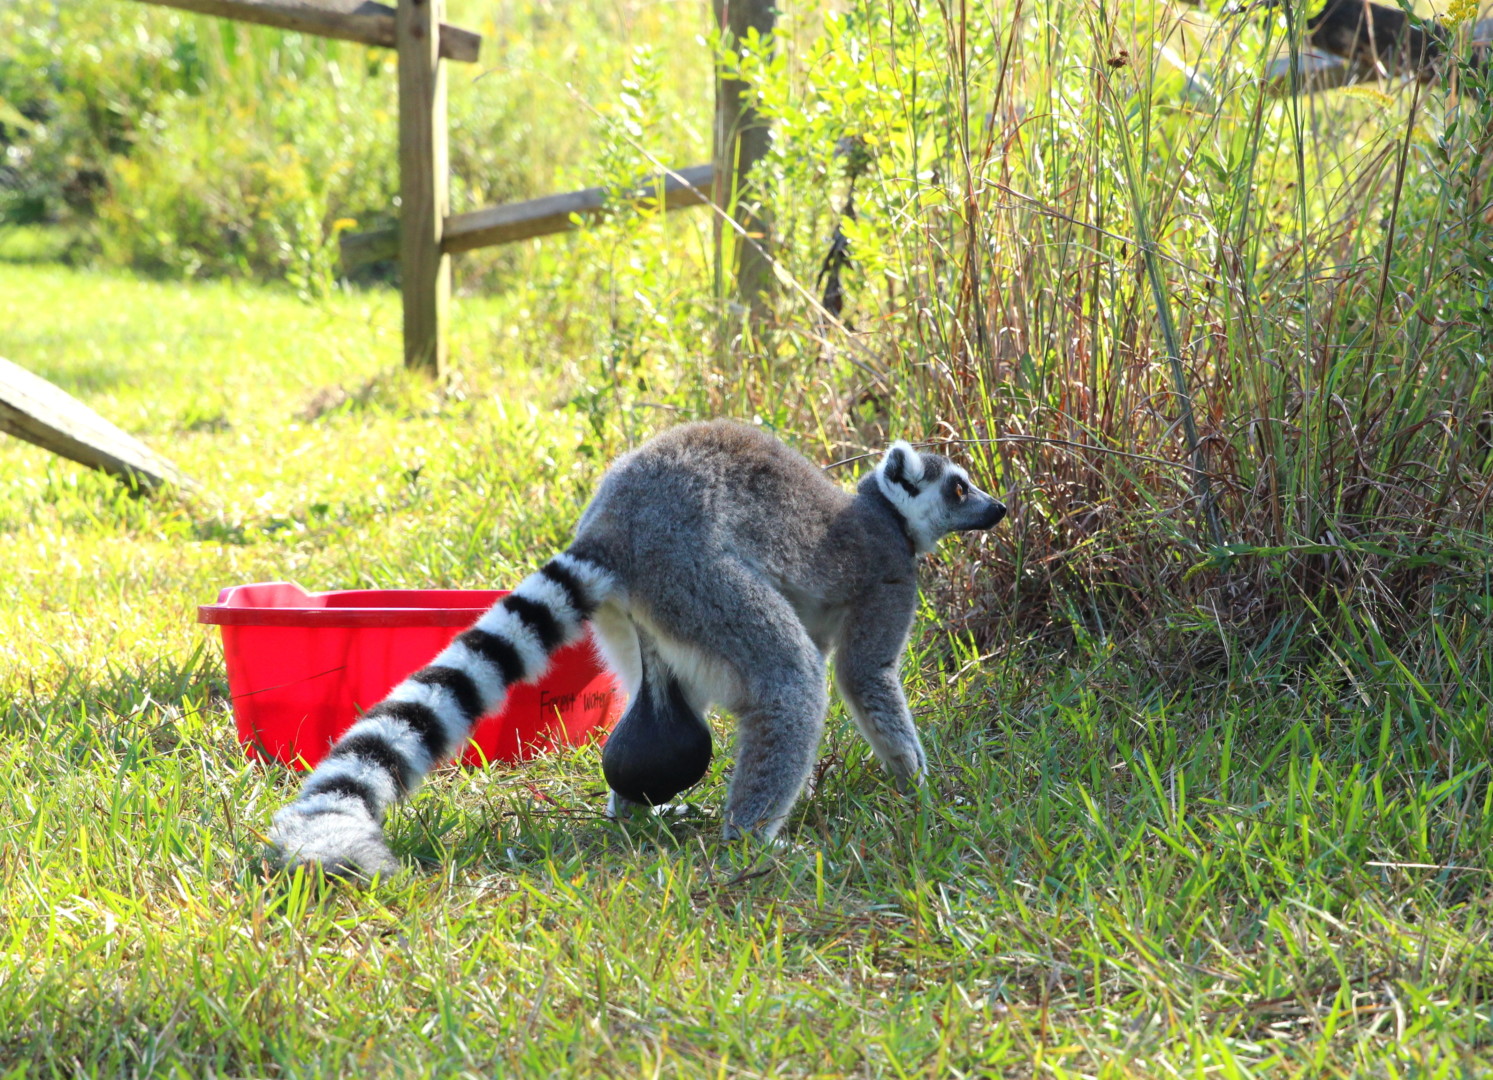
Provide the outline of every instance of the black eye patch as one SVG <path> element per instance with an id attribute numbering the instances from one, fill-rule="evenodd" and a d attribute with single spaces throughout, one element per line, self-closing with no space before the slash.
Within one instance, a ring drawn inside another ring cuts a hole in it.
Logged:
<path id="1" fill-rule="evenodd" d="M 955 475 L 944 484 L 944 495 L 948 500 L 956 502 L 963 500 L 968 491 L 968 483 Z"/>

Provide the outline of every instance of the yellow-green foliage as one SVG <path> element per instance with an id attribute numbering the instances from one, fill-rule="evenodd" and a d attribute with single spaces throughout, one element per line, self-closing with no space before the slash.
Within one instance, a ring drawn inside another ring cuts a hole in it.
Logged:
<path id="1" fill-rule="evenodd" d="M 397 175 L 396 68 L 392 52 L 112 0 L 81 0 L 58 7 L 47 0 L 19 0 L 0 14 L 0 99 L 26 126 L 0 120 L 0 148 L 10 142 L 16 175 L 0 179 L 0 221 L 70 220 L 82 227 L 84 245 L 111 263 L 171 275 L 234 274 L 288 279 L 299 291 L 322 295 L 335 279 L 338 231 L 387 225 L 396 220 Z M 522 10 L 473 2 L 452 3 L 448 18 L 485 34 L 480 65 L 450 64 L 450 124 L 453 207 L 457 212 L 609 179 L 596 147 L 629 98 L 627 82 L 649 51 L 670 56 L 648 104 L 670 122 L 652 126 L 648 150 L 682 166 L 707 158 L 710 73 L 703 12 L 649 4 L 580 4 Z M 505 262 L 494 254 L 464 260 L 469 286 Z"/>

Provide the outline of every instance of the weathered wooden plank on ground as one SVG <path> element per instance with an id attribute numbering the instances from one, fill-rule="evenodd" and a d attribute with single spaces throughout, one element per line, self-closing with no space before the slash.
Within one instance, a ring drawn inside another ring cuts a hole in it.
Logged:
<path id="1" fill-rule="evenodd" d="M 370 45 L 396 48 L 396 12 L 393 7 L 370 0 L 140 0 L 146 3 Z M 440 27 L 440 56 L 460 62 L 477 62 L 480 53 L 481 35 L 442 23 Z"/>
<path id="2" fill-rule="evenodd" d="M 573 218 L 594 219 L 606 206 L 607 188 L 590 188 L 492 207 L 446 218 L 443 247 L 447 253 L 455 253 L 568 231 L 577 227 Z M 639 202 L 658 198 L 661 186 L 665 211 L 707 204 L 715 168 L 708 164 L 684 168 L 639 184 L 627 197 Z M 342 236 L 341 255 L 345 270 L 371 262 L 400 257 L 398 232 L 393 228 Z"/>
<path id="3" fill-rule="evenodd" d="M 7 360 L 0 358 L 0 430 L 84 465 L 116 475 L 144 489 L 152 489 L 168 483 L 186 487 L 193 486 L 174 465 L 53 384 Z"/>

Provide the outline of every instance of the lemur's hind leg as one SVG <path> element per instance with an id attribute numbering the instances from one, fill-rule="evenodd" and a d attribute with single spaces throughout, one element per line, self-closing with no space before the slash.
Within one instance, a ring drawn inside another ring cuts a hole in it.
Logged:
<path id="1" fill-rule="evenodd" d="M 625 818 L 638 808 L 662 805 L 698 782 L 708 769 L 712 753 L 711 731 L 700 712 L 691 705 L 681 684 L 659 652 L 651 635 L 640 631 L 624 613 L 614 610 L 594 623 L 607 654 L 624 681 L 629 694 L 629 705 L 609 736 L 603 751 L 603 768 L 610 790 L 607 813 L 612 818 Z"/>
<path id="2" fill-rule="evenodd" d="M 617 677 L 630 700 L 637 695 L 643 679 L 641 644 L 636 626 L 618 602 L 611 599 L 601 605 L 590 618 L 594 644 L 607 666 Z"/>
<path id="3" fill-rule="evenodd" d="M 709 586 L 691 590 L 686 583 L 673 592 L 679 602 L 650 610 L 650 617 L 671 640 L 689 642 L 716 667 L 730 672 L 729 696 L 721 702 L 737 717 L 737 756 L 725 808 L 724 833 L 727 838 L 747 833 L 769 840 L 781 828 L 813 768 L 827 706 L 825 661 L 790 604 L 750 568 L 728 559 L 709 569 Z M 691 596 L 710 596 L 708 605 L 687 601 Z"/>
<path id="4" fill-rule="evenodd" d="M 770 840 L 781 829 L 812 771 L 817 756 L 827 705 L 824 660 L 805 633 L 800 641 L 784 641 L 776 660 L 777 672 L 750 679 L 743 700 L 737 704 L 738 735 L 735 770 L 726 802 L 724 832 L 727 840 L 746 833 Z"/>
<path id="5" fill-rule="evenodd" d="M 635 625 L 616 601 L 603 604 L 593 615 L 592 627 L 594 644 L 607 666 L 617 678 L 627 696 L 629 705 L 638 698 L 642 687 L 643 675 L 639 637 Z M 609 794 L 606 811 L 608 817 L 618 821 L 628 818 L 637 810 L 647 808 L 642 804 L 628 800 L 613 790 Z M 620 717 L 614 728 L 621 725 L 624 719 Z"/>
<path id="6" fill-rule="evenodd" d="M 632 801 L 620 795 L 614 790 L 609 790 L 605 813 L 607 818 L 616 821 L 625 821 L 639 811 L 649 811 L 653 809 L 646 804 Z"/>
<path id="7" fill-rule="evenodd" d="M 629 704 L 637 698 L 642 685 L 642 670 L 639 638 L 635 626 L 616 601 L 610 601 L 600 606 L 592 617 L 593 644 L 608 668 L 616 677 L 627 697 Z M 619 797 L 615 791 L 610 791 L 606 811 L 608 818 L 625 820 L 641 805 Z"/>

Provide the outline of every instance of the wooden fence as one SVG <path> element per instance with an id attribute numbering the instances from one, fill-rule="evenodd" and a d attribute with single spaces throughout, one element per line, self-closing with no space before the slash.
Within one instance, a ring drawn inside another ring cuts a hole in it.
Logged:
<path id="1" fill-rule="evenodd" d="M 446 63 L 478 61 L 481 35 L 445 23 L 446 0 L 399 0 L 394 7 L 371 0 L 140 0 L 146 3 L 398 50 L 399 228 L 344 236 L 341 241 L 344 266 L 397 256 L 400 260 L 405 364 L 438 376 L 446 366 L 452 254 L 569 230 L 573 214 L 585 218 L 598 214 L 605 203 L 604 189 L 592 188 L 455 215 L 450 215 Z M 769 229 L 766 215 L 738 199 L 746 174 L 767 149 L 766 129 L 743 103 L 739 84 L 718 78 L 713 163 L 669 171 L 638 186 L 634 199 L 658 199 L 666 210 L 705 205 L 731 208 L 739 226 L 728 239 L 717 223 L 717 265 L 733 278 L 739 293 L 754 309 L 770 283 L 761 250 Z M 751 26 L 765 34 L 773 29 L 773 0 L 712 0 L 718 24 L 736 40 Z M 719 251 L 737 250 L 736 265 L 721 268 Z M 744 246 L 730 242 L 743 233 L 758 239 Z"/>

